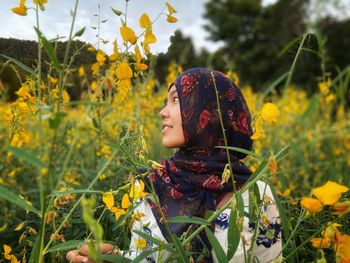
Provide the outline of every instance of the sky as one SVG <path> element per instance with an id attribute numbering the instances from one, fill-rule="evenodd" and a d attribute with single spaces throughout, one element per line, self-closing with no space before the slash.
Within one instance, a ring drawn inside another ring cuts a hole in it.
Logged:
<path id="1" fill-rule="evenodd" d="M 190 36 L 197 50 L 199 50 L 203 47 L 210 51 L 215 51 L 223 44 L 207 40 L 209 34 L 204 30 L 203 26 L 206 22 L 203 17 L 207 0 L 167 0 L 178 12 L 174 15 L 178 18 L 178 22 L 173 24 L 166 21 L 166 16 L 162 15 L 155 23 L 153 27 L 153 32 L 157 38 L 157 43 L 151 46 L 151 52 L 155 54 L 162 52 L 166 52 L 170 44 L 170 36 L 174 33 L 176 29 L 181 29 L 185 36 Z M 97 43 L 97 31 L 91 28 L 97 26 L 99 17 L 95 16 L 99 13 L 98 5 L 100 5 L 100 21 L 107 20 L 107 22 L 100 24 L 100 37 L 110 42 L 99 47 L 111 55 L 113 46 L 112 43 L 116 38 L 121 43 L 119 29 L 121 25 L 120 18 L 112 12 L 111 7 L 125 12 L 125 0 L 80 0 L 79 3 L 74 33 L 85 26 L 86 28 L 84 35 L 78 39 L 92 44 Z M 0 4 L 0 37 L 33 40 L 38 39 L 34 30 L 36 23 L 35 11 L 32 9 L 28 9 L 28 15 L 23 17 L 15 14 L 10 9 L 18 5 L 19 0 L 2 0 Z M 58 36 L 68 38 L 72 18 L 70 14 L 74 7 L 75 0 L 48 0 L 44 12 L 40 12 L 40 29 L 48 39 L 52 39 Z M 138 22 L 141 15 L 146 12 L 152 20 L 160 14 L 165 5 L 165 0 L 130 0 L 128 3 L 128 17 L 127 21 L 128 25 L 135 30 L 137 34 L 142 33 Z M 277 0 L 263 0 L 264 5 L 275 3 Z M 28 7 L 35 7 L 32 0 L 26 1 Z M 332 0 L 335 1 L 347 2 L 350 0 Z"/>
<path id="2" fill-rule="evenodd" d="M 166 16 L 162 15 L 155 23 L 153 27 L 153 31 L 157 38 L 157 43 L 151 46 L 151 52 L 155 54 L 162 52 L 166 52 L 170 44 L 170 36 L 173 35 L 176 29 L 181 29 L 185 36 L 190 36 L 197 50 L 199 50 L 203 47 L 210 51 L 214 51 L 222 45 L 221 43 L 215 43 L 208 40 L 208 33 L 204 30 L 203 25 L 207 22 L 202 18 L 205 8 L 205 4 L 206 0 L 167 0 L 177 11 L 175 15 L 179 21 L 173 24 L 166 21 Z M 105 23 L 100 23 L 100 37 L 110 42 L 106 44 L 100 44 L 100 48 L 104 50 L 108 54 L 112 53 L 112 43 L 116 38 L 121 44 L 119 30 L 121 23 L 120 18 L 112 12 L 111 7 L 125 12 L 125 0 L 79 0 L 78 9 L 74 33 L 83 27 L 87 27 L 84 33 L 79 39 L 92 44 L 97 43 L 97 31 L 91 28 L 96 27 L 98 23 L 98 17 L 96 16 L 99 12 L 98 5 L 100 5 L 100 21 L 107 20 Z M 39 13 L 39 21 L 40 29 L 47 39 L 52 39 L 58 36 L 68 38 L 72 18 L 70 14 L 74 8 L 75 0 L 49 0 L 45 7 L 45 11 Z M 10 9 L 18 5 L 19 0 L 7 0 L 0 3 L 0 37 L 5 38 L 13 38 L 31 40 L 36 40 L 37 38 L 34 28 L 36 21 L 35 13 L 34 9 L 28 9 L 28 15 L 23 17 L 15 14 Z M 146 12 L 152 20 L 160 14 L 165 5 L 166 0 L 130 0 L 128 3 L 128 17 L 127 22 L 130 27 L 135 29 L 136 33 L 142 33 L 138 21 L 141 15 Z M 27 7 L 34 7 L 33 1 L 27 0 L 26 3 Z M 264 0 L 266 4 L 276 0 Z"/>

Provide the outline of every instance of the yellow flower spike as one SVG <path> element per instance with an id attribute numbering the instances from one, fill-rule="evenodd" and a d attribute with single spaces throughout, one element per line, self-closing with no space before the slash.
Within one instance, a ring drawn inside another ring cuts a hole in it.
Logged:
<path id="1" fill-rule="evenodd" d="M 151 22 L 149 17 L 145 12 L 140 18 L 139 23 L 140 21 L 140 27 L 145 29 L 151 26 Z"/>
<path id="2" fill-rule="evenodd" d="M 131 203 L 129 199 L 129 198 L 128 194 L 124 194 L 122 198 L 122 200 L 121 205 L 123 209 L 128 209 L 130 207 Z"/>
<path id="3" fill-rule="evenodd" d="M 315 213 L 321 211 L 323 209 L 323 205 L 322 204 L 318 199 L 307 197 L 303 197 L 300 203 L 302 206 L 310 212 L 311 212 Z"/>
<path id="4" fill-rule="evenodd" d="M 110 211 L 114 204 L 114 197 L 112 193 L 110 192 L 105 192 L 104 194 L 103 192 L 102 200 L 103 202 Z"/>
<path id="5" fill-rule="evenodd" d="M 277 120 L 278 117 L 280 113 L 278 109 L 275 104 L 271 103 L 265 103 L 262 108 L 261 111 L 261 116 L 264 121 L 270 124 L 276 124 Z"/>
<path id="6" fill-rule="evenodd" d="M 130 42 L 131 44 L 135 44 L 137 40 L 137 38 L 134 31 L 130 28 L 126 26 L 122 26 L 120 29 L 120 32 L 124 41 L 126 42 Z"/>
<path id="7" fill-rule="evenodd" d="M 166 2 L 166 6 L 169 12 L 169 15 L 173 15 L 171 14 L 176 13 L 176 11 L 168 2 Z"/>
<path id="8" fill-rule="evenodd" d="M 153 44 L 157 42 L 156 36 L 153 34 L 152 30 L 148 29 L 145 34 L 145 41 L 150 44 Z"/>
<path id="9" fill-rule="evenodd" d="M 105 63 L 106 59 L 105 54 L 102 50 L 98 50 L 97 54 L 96 55 L 96 61 L 100 64 L 98 65 L 103 65 Z"/>
<path id="10" fill-rule="evenodd" d="M 325 205 L 332 205 L 334 204 L 340 199 L 341 195 L 349 190 L 349 188 L 347 187 L 331 181 L 328 181 L 327 183 L 320 187 L 313 189 L 312 193 Z"/>
<path id="11" fill-rule="evenodd" d="M 3 253 L 5 259 L 11 260 L 11 256 L 12 248 L 9 246 L 5 244 L 4 243 L 3 248 L 4 252 Z"/>
<path id="12" fill-rule="evenodd" d="M 323 237 L 324 238 L 313 238 L 309 241 L 311 242 L 313 247 L 316 248 L 328 248 L 330 245 L 330 243 L 328 239 Z"/>
<path id="13" fill-rule="evenodd" d="M 167 21 L 170 23 L 176 23 L 177 22 L 177 18 L 173 16 L 169 15 L 167 18 Z"/>
<path id="14" fill-rule="evenodd" d="M 15 229 L 15 231 L 20 231 L 22 228 L 23 230 L 23 228 L 25 224 L 25 222 L 21 222 Z"/>
<path id="15" fill-rule="evenodd" d="M 134 201 L 137 201 L 147 195 L 146 191 L 145 193 L 144 190 L 144 186 L 145 186 L 142 180 L 136 180 L 132 185 L 130 189 L 129 194 L 130 198 Z"/>

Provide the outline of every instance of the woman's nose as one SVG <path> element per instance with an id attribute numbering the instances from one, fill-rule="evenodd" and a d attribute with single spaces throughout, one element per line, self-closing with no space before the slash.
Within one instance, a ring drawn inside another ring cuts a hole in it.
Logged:
<path id="1" fill-rule="evenodd" d="M 166 108 L 165 106 L 159 113 L 159 115 L 163 118 L 169 117 L 169 112 Z"/>

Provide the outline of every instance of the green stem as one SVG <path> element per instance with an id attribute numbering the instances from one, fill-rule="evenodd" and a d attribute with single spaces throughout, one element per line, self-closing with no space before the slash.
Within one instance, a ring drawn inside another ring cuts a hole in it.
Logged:
<path id="1" fill-rule="evenodd" d="M 232 168 L 231 160 L 229 151 L 228 146 L 226 134 L 226 130 L 224 126 L 222 117 L 220 103 L 219 98 L 219 94 L 216 83 L 215 77 L 212 71 L 211 74 L 213 80 L 216 96 L 217 103 L 219 116 L 221 127 L 224 139 L 226 153 L 229 165 L 231 176 L 231 181 L 233 186 L 233 190 L 234 194 L 236 191 L 236 187 L 235 182 L 233 176 L 234 176 Z"/>
<path id="2" fill-rule="evenodd" d="M 304 34 L 304 35 L 301 42 L 296 54 L 296 55 L 294 59 L 291 67 L 288 73 L 288 75 L 285 86 L 284 88 L 288 87 L 290 84 L 292 78 L 292 74 L 293 75 L 296 63 L 301 51 L 307 36 L 308 36 L 308 34 Z"/>

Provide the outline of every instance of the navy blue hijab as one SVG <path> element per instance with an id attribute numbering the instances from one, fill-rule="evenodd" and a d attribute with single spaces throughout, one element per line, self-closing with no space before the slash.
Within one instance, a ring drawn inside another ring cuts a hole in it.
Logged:
<path id="1" fill-rule="evenodd" d="M 153 169 L 150 174 L 150 178 L 153 184 L 160 203 L 161 208 L 166 218 L 183 215 L 199 217 L 203 218 L 206 210 L 215 210 L 219 200 L 225 193 L 233 191 L 232 181 L 222 184 L 222 174 L 225 166 L 228 162 L 226 151 L 215 146 L 225 146 L 218 110 L 214 79 L 218 92 L 220 107 L 228 145 L 245 149 L 251 150 L 252 144 L 251 136 L 252 132 L 250 114 L 245 100 L 241 92 L 233 82 L 224 74 L 218 71 L 202 68 L 192 68 L 179 75 L 174 83 L 179 97 L 185 145 L 177 150 L 175 154 L 168 160 L 160 161 L 164 168 Z M 237 189 L 245 183 L 251 174 L 251 170 L 240 161 L 246 154 L 230 151 L 230 158 Z M 189 232 L 194 231 L 199 225 L 169 223 L 170 229 L 176 236 L 180 237 L 191 228 Z M 191 242 L 191 251 L 200 253 L 203 249 L 205 244 L 210 252 L 210 246 L 204 232 Z M 161 230 L 167 241 L 172 242 L 161 219 L 158 208 L 154 203 L 150 202 L 154 214 Z"/>

